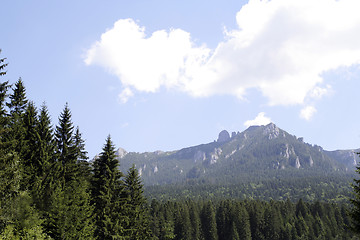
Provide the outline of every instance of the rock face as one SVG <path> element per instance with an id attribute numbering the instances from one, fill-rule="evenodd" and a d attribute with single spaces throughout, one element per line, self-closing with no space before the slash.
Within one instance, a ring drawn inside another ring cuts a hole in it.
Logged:
<path id="1" fill-rule="evenodd" d="M 217 142 L 228 142 L 226 141 L 230 140 L 230 135 L 228 131 L 224 130 L 220 132 L 218 137 Z"/>
<path id="2" fill-rule="evenodd" d="M 265 134 L 263 135 L 268 135 L 268 138 L 269 140 L 274 139 L 278 137 L 280 133 L 280 130 L 275 124 L 271 123 L 267 125 L 266 125 L 263 133 Z"/>
<path id="3" fill-rule="evenodd" d="M 194 159 L 195 164 L 197 161 L 204 161 L 206 158 L 205 152 L 198 150 L 195 154 L 193 159 Z"/>
<path id="4" fill-rule="evenodd" d="M 116 154 L 120 159 L 126 156 L 128 152 L 124 149 L 123 148 L 119 148 L 116 152 Z"/>
<path id="5" fill-rule="evenodd" d="M 222 152 L 222 149 L 220 148 L 216 148 L 215 147 L 214 152 L 213 151 L 210 155 L 210 165 L 211 165 L 215 163 L 216 163 L 220 156 Z"/>

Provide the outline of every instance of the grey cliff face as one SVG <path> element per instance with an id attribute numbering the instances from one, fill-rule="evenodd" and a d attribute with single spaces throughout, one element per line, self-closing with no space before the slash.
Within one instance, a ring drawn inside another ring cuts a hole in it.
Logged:
<path id="1" fill-rule="evenodd" d="M 224 130 L 220 132 L 218 137 L 217 142 L 226 142 L 226 141 L 230 140 L 230 135 L 228 131 Z"/>

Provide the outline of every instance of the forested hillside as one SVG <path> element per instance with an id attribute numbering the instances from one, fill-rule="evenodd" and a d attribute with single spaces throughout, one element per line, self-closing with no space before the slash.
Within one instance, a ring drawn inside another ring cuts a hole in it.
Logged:
<path id="1" fill-rule="evenodd" d="M 160 200 L 185 198 L 200 199 L 219 199 L 223 198 L 240 199 L 284 200 L 288 198 L 295 202 L 302 198 L 307 201 L 314 201 L 319 200 L 337 202 L 348 202 L 351 190 L 350 184 L 355 176 L 355 167 L 359 161 L 359 157 L 355 154 L 359 150 L 349 150 L 327 151 L 319 146 L 305 143 L 303 139 L 290 134 L 279 128 L 275 124 L 271 123 L 266 126 L 253 126 L 240 133 L 233 132 L 231 135 L 225 130 L 220 133 L 217 141 L 170 152 L 159 151 L 142 153 L 127 152 L 119 147 L 117 153 L 120 163 L 120 168 L 124 170 L 135 164 L 138 168 L 145 185 L 145 193 L 151 198 L 155 198 Z"/>

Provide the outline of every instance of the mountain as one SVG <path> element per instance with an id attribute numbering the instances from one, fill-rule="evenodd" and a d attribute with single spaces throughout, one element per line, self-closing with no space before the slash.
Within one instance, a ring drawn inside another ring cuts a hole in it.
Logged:
<path id="1" fill-rule="evenodd" d="M 306 143 L 301 139 L 279 128 L 275 124 L 271 123 L 265 126 L 252 126 L 244 131 L 230 134 L 225 130 L 220 132 L 217 141 L 185 148 L 175 151 L 165 152 L 161 151 L 141 153 L 127 152 L 120 147 L 117 153 L 120 160 L 121 171 L 126 172 L 134 163 L 141 175 L 145 185 L 159 185 L 189 182 L 204 183 L 218 183 L 234 184 L 245 181 L 268 180 L 279 178 L 283 179 L 312 177 L 353 174 L 359 159 L 355 152 L 360 150 L 349 150 L 327 151 L 319 146 Z"/>

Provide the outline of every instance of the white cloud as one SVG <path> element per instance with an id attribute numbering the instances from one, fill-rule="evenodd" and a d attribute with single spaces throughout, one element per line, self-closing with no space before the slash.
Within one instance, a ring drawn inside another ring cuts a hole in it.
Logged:
<path id="1" fill-rule="evenodd" d="M 311 119 L 313 116 L 317 111 L 315 107 L 313 106 L 307 106 L 303 108 L 300 113 L 300 117 L 308 121 L 311 120 Z"/>
<path id="2" fill-rule="evenodd" d="M 118 95 L 118 97 L 120 102 L 122 103 L 126 103 L 130 97 L 132 97 L 134 95 L 132 91 L 130 90 L 132 89 L 126 88 Z"/>
<path id="3" fill-rule="evenodd" d="M 266 117 L 264 112 L 260 112 L 256 117 L 255 119 L 251 120 L 247 120 L 244 124 L 246 127 L 253 126 L 266 125 L 270 123 L 271 123 L 271 119 L 268 117 Z"/>
<path id="4" fill-rule="evenodd" d="M 119 78 L 125 88 L 148 92 L 157 92 L 161 87 L 174 88 L 194 96 L 209 96 L 218 94 L 229 94 L 242 98 L 248 89 L 253 88 L 259 89 L 271 105 L 280 105 L 303 104 L 306 99 L 319 99 L 331 88 L 327 86 L 322 77 L 323 72 L 341 67 L 347 67 L 360 63 L 360 13 L 360 0 L 271 0 L 250 0 L 236 15 L 238 28 L 225 32 L 224 40 L 213 50 L 204 45 L 196 47 L 189 33 L 180 29 L 162 30 L 156 31 L 149 37 L 145 35 L 144 28 L 130 19 L 117 20 L 112 29 L 105 32 L 101 37 L 87 52 L 85 62 L 89 65 L 95 64 L 102 66 Z"/>

